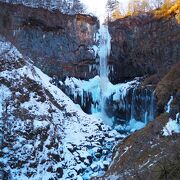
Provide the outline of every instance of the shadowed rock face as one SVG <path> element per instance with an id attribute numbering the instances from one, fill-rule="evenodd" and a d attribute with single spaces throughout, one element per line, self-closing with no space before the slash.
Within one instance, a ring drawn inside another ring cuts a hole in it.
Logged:
<path id="1" fill-rule="evenodd" d="M 65 15 L 58 11 L 51 11 L 41 8 L 32 8 L 21 5 L 9 4 L 0 2 L 0 32 L 18 48 L 24 56 L 28 56 L 33 60 L 35 65 L 42 69 L 46 73 L 51 76 L 56 75 L 60 80 L 67 76 L 72 76 L 83 79 L 87 79 L 93 77 L 98 74 L 96 69 L 90 72 L 88 66 L 95 64 L 95 54 L 92 50 L 92 46 L 96 44 L 94 39 L 94 35 L 97 31 L 99 26 L 96 18 L 86 15 Z M 110 71 L 109 79 L 114 83 L 116 83 L 135 78 L 133 77 L 148 75 L 154 75 L 151 81 L 155 81 L 157 83 L 172 65 L 179 61 L 180 52 L 180 48 L 179 44 L 180 40 L 180 27 L 177 21 L 175 13 L 168 16 L 157 19 L 153 15 L 149 14 L 132 17 L 129 17 L 109 23 L 109 30 L 112 37 L 111 46 L 112 46 L 109 64 L 113 67 Z"/>
<path id="2" fill-rule="evenodd" d="M 98 23 L 97 18 L 86 15 L 65 15 L 58 11 L 51 11 L 41 8 L 32 8 L 21 5 L 16 5 L 8 4 L 0 2 L 0 32 L 18 48 L 24 56 L 30 57 L 34 62 L 34 64 L 40 68 L 49 75 L 55 75 L 61 79 L 67 76 L 74 76 L 80 78 L 89 78 L 93 76 L 93 73 L 88 73 L 88 65 L 95 63 L 94 53 L 91 48 L 96 43 L 94 39 L 94 35 L 98 29 Z"/>
<path id="3" fill-rule="evenodd" d="M 129 17 L 111 22 L 109 24 L 109 30 L 112 37 L 112 45 L 111 53 L 110 62 L 114 67 L 114 75 L 110 75 L 112 81 L 116 83 L 139 76 L 150 75 L 157 74 L 158 76 L 167 72 L 168 69 L 174 64 L 180 60 L 180 44 L 179 46 L 180 38 L 180 26 L 177 21 L 175 13 L 165 17 L 162 17 L 158 19 L 154 16 L 150 14 L 145 15 L 141 15 L 133 17 Z"/>
<path id="4" fill-rule="evenodd" d="M 174 65 L 158 84 L 155 90 L 155 93 L 157 97 L 157 104 L 158 112 L 159 116 L 155 120 L 151 122 L 144 128 L 134 133 L 128 137 L 123 140 L 114 150 L 113 161 L 110 167 L 106 173 L 102 178 L 108 180 L 115 179 L 128 180 L 132 179 L 134 180 L 145 179 L 149 180 L 170 179 L 174 180 L 179 179 L 180 175 L 179 171 L 180 167 L 179 165 L 180 163 L 180 134 L 174 132 L 171 136 L 165 137 L 163 134 L 163 129 L 169 120 L 171 119 L 179 121 L 177 115 L 180 111 L 180 98 L 179 94 L 180 90 L 180 62 Z M 170 113 L 164 113 L 164 108 L 168 101 L 171 95 L 174 99 L 170 105 Z"/>
<path id="5" fill-rule="evenodd" d="M 175 99 L 171 105 L 171 109 L 170 114 L 171 118 L 174 118 L 176 113 L 180 112 L 180 62 L 176 64 L 175 64 L 163 78 L 157 85 L 156 89 L 155 90 L 158 102 L 157 101 L 158 108 L 158 112 L 160 113 L 164 112 L 164 108 L 165 106 L 168 102 L 171 96 L 175 97 Z"/>

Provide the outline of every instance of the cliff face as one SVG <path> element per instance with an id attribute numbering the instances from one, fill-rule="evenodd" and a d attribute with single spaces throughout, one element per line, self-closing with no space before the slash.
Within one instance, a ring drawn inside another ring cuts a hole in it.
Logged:
<path id="1" fill-rule="evenodd" d="M 171 96 L 174 96 L 176 100 L 173 101 L 172 108 L 173 108 L 170 112 L 171 117 L 174 118 L 176 113 L 180 112 L 180 62 L 176 64 L 169 70 L 169 71 L 167 75 L 165 75 L 162 79 L 157 85 L 156 89 L 155 90 L 157 98 L 157 102 L 158 112 L 161 113 L 164 111 L 164 108 Z"/>
<path id="2" fill-rule="evenodd" d="M 131 179 L 135 180 L 144 179 L 150 180 L 169 179 L 179 179 L 180 175 L 179 171 L 180 167 L 180 139 L 179 130 L 180 115 L 179 117 L 180 107 L 180 58 L 180 48 L 179 44 L 180 40 L 179 12 L 178 7 L 177 3 L 174 7 L 175 11 L 168 11 L 165 16 L 160 15 L 159 17 L 152 14 L 133 17 L 130 17 L 112 22 L 109 24 L 110 32 L 112 36 L 112 49 L 110 61 L 114 66 L 114 76 L 112 76 L 112 81 L 117 82 L 130 79 L 136 76 L 148 76 L 142 85 L 153 84 L 155 85 L 155 94 L 157 98 L 157 105 L 158 117 L 147 125 L 146 127 L 134 133 L 119 143 L 114 150 L 113 160 L 108 170 L 101 179 L 111 180 L 112 179 L 130 180 Z"/>
<path id="3" fill-rule="evenodd" d="M 67 76 L 73 76 L 78 78 L 87 79 L 97 75 L 97 70 L 95 68 L 89 72 L 89 66 L 95 64 L 95 54 L 92 48 L 98 42 L 95 42 L 94 36 L 98 29 L 98 22 L 96 18 L 86 15 L 65 15 L 58 11 L 49 10 L 41 8 L 33 8 L 16 4 L 9 4 L 0 2 L 0 33 L 7 37 L 21 52 L 25 56 L 29 57 L 33 60 L 35 65 L 51 76 L 55 75 L 62 79 Z M 158 82 L 162 75 L 164 75 L 169 68 L 179 60 L 180 53 L 180 48 L 179 44 L 180 40 L 180 28 L 177 17 L 180 11 L 173 11 L 172 13 L 165 17 L 158 18 L 151 14 L 142 15 L 133 17 L 129 17 L 111 22 L 109 24 L 109 29 L 112 39 L 111 44 L 112 48 L 109 63 L 113 68 L 110 72 L 110 79 L 113 83 L 117 83 L 134 78 L 134 77 L 148 75 L 154 75 L 153 81 Z"/>
<path id="4" fill-rule="evenodd" d="M 110 63 L 114 66 L 114 70 L 111 76 L 112 81 L 116 83 L 125 80 L 133 78 L 138 76 L 151 75 L 156 74 L 156 78 L 166 73 L 169 68 L 178 61 L 180 60 L 180 48 L 179 44 L 180 40 L 180 26 L 178 23 L 178 17 L 179 12 L 177 6 L 176 9 L 170 14 L 161 17 L 157 17 L 153 14 L 139 15 L 140 16 L 129 17 L 111 22 L 109 24 L 109 30 L 112 37 L 112 46 L 110 59 Z"/>
<path id="5" fill-rule="evenodd" d="M 68 76 L 74 76 L 80 78 L 88 78 L 94 75 L 92 72 L 90 75 L 88 65 L 95 63 L 95 59 L 93 49 L 92 51 L 92 46 L 96 44 L 94 39 L 94 35 L 98 29 L 98 23 L 97 18 L 86 15 L 65 15 L 58 11 L 50 11 L 46 9 L 40 8 L 32 8 L 21 5 L 9 4 L 4 3 L 0 2 L 0 33 L 13 43 L 21 52 L 25 57 L 30 57 L 34 62 L 34 64 L 40 68 L 46 73 L 50 75 L 55 75 L 62 79 L 63 77 Z"/>
<path id="6" fill-rule="evenodd" d="M 157 96 L 157 107 L 160 115 L 156 119 L 151 122 L 144 128 L 134 133 L 130 136 L 123 140 L 114 150 L 113 161 L 105 175 L 102 179 L 110 180 L 113 179 L 120 179 L 124 180 L 135 179 L 151 179 L 155 180 L 164 179 L 179 179 L 180 175 L 179 171 L 180 155 L 180 135 L 173 130 L 173 125 L 167 125 L 170 121 L 176 123 L 179 128 L 180 116 L 179 117 L 180 107 L 180 62 L 174 65 L 158 84 L 156 88 L 155 93 Z M 164 112 L 164 108 L 166 104 L 169 104 L 169 111 Z M 171 95 L 172 101 L 171 103 L 167 103 Z M 166 130 L 168 135 L 163 135 Z"/>

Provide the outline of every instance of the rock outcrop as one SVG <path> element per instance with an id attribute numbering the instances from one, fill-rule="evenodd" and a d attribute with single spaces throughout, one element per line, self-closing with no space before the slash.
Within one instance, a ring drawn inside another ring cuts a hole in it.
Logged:
<path id="1" fill-rule="evenodd" d="M 110 75 L 111 81 L 115 83 L 134 78 L 135 77 L 149 75 L 147 76 L 153 75 L 153 81 L 157 83 L 160 78 L 168 71 L 171 66 L 180 60 L 180 48 L 179 44 L 180 40 L 180 29 L 179 18 L 180 6 L 177 4 L 174 9 L 169 12 L 171 13 L 160 16 L 156 16 L 154 12 L 142 15 L 132 16 L 117 20 L 113 22 L 109 22 L 109 30 L 112 37 L 111 46 L 111 54 L 109 62 L 114 68 Z"/>
<path id="2" fill-rule="evenodd" d="M 0 2 L 0 33 L 3 35 L 16 46 L 25 57 L 31 58 L 34 62 L 34 64 L 46 73 L 51 76 L 56 75 L 60 80 L 67 76 L 74 76 L 80 78 L 89 78 L 94 76 L 94 74 L 89 72 L 89 65 L 95 63 L 95 54 L 92 48 L 96 44 L 94 36 L 98 29 L 98 23 L 97 18 L 88 15 L 78 14 L 74 15 L 70 15 L 62 14 L 59 10 L 50 11 L 46 9 L 40 8 L 33 8 L 22 5 L 15 4 L 11 4 Z M 94 71 L 95 75 L 97 73 Z"/>
<path id="3" fill-rule="evenodd" d="M 174 65 L 169 71 L 162 79 L 157 85 L 155 92 L 156 90 L 157 101 L 158 99 L 157 105 L 159 114 L 164 112 L 164 108 L 168 102 L 171 96 L 176 98 L 175 99 L 174 101 L 173 101 L 171 115 L 176 116 L 172 114 L 175 114 L 179 112 L 180 112 L 180 63 L 178 63 Z"/>
<path id="4" fill-rule="evenodd" d="M 101 179 L 111 180 L 112 179 L 120 180 L 118 179 L 124 180 L 128 180 L 132 179 L 134 180 L 145 179 L 149 180 L 170 179 L 177 180 L 180 176 L 179 170 L 180 156 L 180 149 L 179 145 L 180 141 L 180 137 L 178 133 L 168 137 L 163 136 L 163 128 L 167 123 L 169 118 L 168 114 L 163 114 L 152 122 L 148 124 L 148 126 L 141 130 L 137 132 L 125 139 L 115 148 L 113 157 L 113 161 L 105 176 Z"/>
<path id="5" fill-rule="evenodd" d="M 174 120 L 180 129 L 180 124 L 178 125 L 180 119 L 179 115 L 180 109 L 180 98 L 179 94 L 180 90 L 180 63 L 178 63 L 172 67 L 172 68 L 162 79 L 158 84 L 156 88 L 155 93 L 157 97 L 157 107 L 160 115 L 156 119 L 151 122 L 143 129 L 134 133 L 130 136 L 123 140 L 114 150 L 113 161 L 105 176 L 101 179 L 111 180 L 109 179 L 120 179 L 124 180 L 135 179 L 152 179 L 156 180 L 161 179 L 179 179 L 180 175 L 179 171 L 180 157 L 180 137 L 179 133 L 171 132 L 168 128 L 173 128 L 173 124 L 168 127 L 165 125 L 170 121 Z M 166 132 L 167 130 L 168 136 L 165 136 L 163 132 L 165 128 Z M 165 107 L 167 105 L 169 106 L 169 110 L 165 112 Z M 172 95 L 172 102 L 168 104 L 168 102 L 168 101 Z"/>

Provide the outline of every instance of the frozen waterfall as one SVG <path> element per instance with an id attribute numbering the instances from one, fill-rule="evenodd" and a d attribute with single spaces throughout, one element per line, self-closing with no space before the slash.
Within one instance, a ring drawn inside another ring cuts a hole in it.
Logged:
<path id="1" fill-rule="evenodd" d="M 108 24 L 104 23 L 104 19 L 100 19 L 100 27 L 98 33 L 94 36 L 98 46 L 92 47 L 99 63 L 99 76 L 96 76 L 88 81 L 84 80 L 77 79 L 73 77 L 67 77 L 65 81 L 60 83 L 63 90 L 75 103 L 83 109 L 83 111 L 89 114 L 92 114 L 97 117 L 102 119 L 105 123 L 113 127 L 120 125 L 120 128 L 128 127 L 128 131 L 135 130 L 140 127 L 144 127 L 149 121 L 153 120 L 156 114 L 156 100 L 153 92 L 153 88 L 147 87 L 140 87 L 141 82 L 141 78 L 136 78 L 130 81 L 122 83 L 116 84 L 112 84 L 108 78 L 109 72 L 108 59 L 110 54 L 111 46 L 111 37 L 108 28 Z M 95 67 L 91 66 L 90 71 Z"/>
<path id="2" fill-rule="evenodd" d="M 99 38 L 99 48 L 98 53 L 100 61 L 100 69 L 99 67 L 100 75 L 100 93 L 101 97 L 100 99 L 101 115 L 104 122 L 109 125 L 112 125 L 112 122 L 108 117 L 106 113 L 105 106 L 106 108 L 106 100 L 107 86 L 109 81 L 108 76 L 108 58 L 110 54 L 111 46 L 111 37 L 108 30 L 108 26 L 105 24 L 101 22 L 100 21 Z"/>

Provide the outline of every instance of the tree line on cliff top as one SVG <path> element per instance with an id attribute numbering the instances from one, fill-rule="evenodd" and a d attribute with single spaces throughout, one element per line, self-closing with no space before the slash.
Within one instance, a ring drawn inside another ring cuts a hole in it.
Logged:
<path id="1" fill-rule="evenodd" d="M 52 10 L 59 10 L 63 13 L 70 14 L 74 14 L 81 13 L 85 12 L 85 8 L 81 1 L 79 0 L 0 0 L 0 1 L 8 3 L 17 4 L 22 4 L 30 7 L 34 7 L 36 8 L 41 7 Z"/>
<path id="2" fill-rule="evenodd" d="M 128 5 L 125 9 L 123 5 L 123 4 L 117 0 L 108 0 L 106 7 L 106 8 L 108 15 L 108 20 L 114 20 L 126 17 L 127 16 L 132 16 L 140 14 L 151 11 L 155 9 L 167 9 L 172 6 L 172 5 L 176 3 L 180 3 L 180 0 L 129 0 Z"/>

